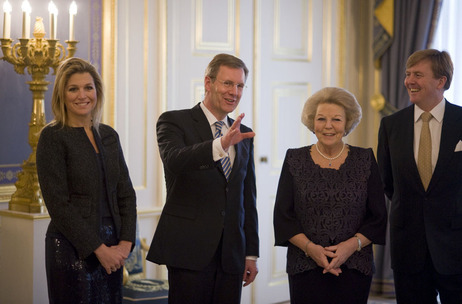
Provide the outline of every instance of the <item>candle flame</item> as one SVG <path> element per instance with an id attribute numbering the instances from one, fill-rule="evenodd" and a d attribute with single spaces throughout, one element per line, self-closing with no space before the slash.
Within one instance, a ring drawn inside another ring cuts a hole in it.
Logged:
<path id="1" fill-rule="evenodd" d="M 76 15 L 77 13 L 77 6 L 75 2 L 76 1 L 72 1 L 72 2 L 69 9 L 69 14 L 72 15 Z"/>
<path id="2" fill-rule="evenodd" d="M 25 0 L 25 2 L 24 0 L 21 7 L 22 9 L 22 11 L 30 14 L 31 12 L 31 6 L 29 2 L 30 1 Z"/>
<path id="3" fill-rule="evenodd" d="M 3 7 L 3 11 L 7 13 L 11 13 L 12 11 L 12 7 L 10 3 L 9 4 L 8 0 L 4 2 Z"/>
<path id="4" fill-rule="evenodd" d="M 53 1 L 50 1 L 48 7 L 49 12 L 50 14 L 54 14 L 56 15 L 58 14 L 58 10 L 56 6 Z"/>

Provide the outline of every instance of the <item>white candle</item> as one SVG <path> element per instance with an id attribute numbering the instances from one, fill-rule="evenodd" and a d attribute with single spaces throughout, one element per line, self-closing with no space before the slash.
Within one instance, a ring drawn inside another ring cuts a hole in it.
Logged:
<path id="1" fill-rule="evenodd" d="M 50 1 L 48 8 L 50 15 L 50 39 L 56 39 L 57 21 L 57 17 L 58 11 L 56 5 L 52 2 L 54 1 Z"/>
<path id="2" fill-rule="evenodd" d="M 30 3 L 26 0 L 22 2 L 23 20 L 22 38 L 26 38 L 26 39 L 30 38 L 30 18 L 31 8 Z"/>
<path id="3" fill-rule="evenodd" d="M 3 38 L 8 39 L 10 38 L 11 30 L 11 13 L 12 9 L 11 5 L 8 1 L 8 0 L 4 2 L 3 7 L 4 14 L 3 31 Z"/>
<path id="4" fill-rule="evenodd" d="M 74 18 L 77 13 L 77 6 L 75 2 L 76 1 L 73 1 L 70 6 L 69 11 L 69 18 L 70 16 L 69 23 L 69 39 L 70 41 L 74 41 L 75 40 L 74 31 Z"/>

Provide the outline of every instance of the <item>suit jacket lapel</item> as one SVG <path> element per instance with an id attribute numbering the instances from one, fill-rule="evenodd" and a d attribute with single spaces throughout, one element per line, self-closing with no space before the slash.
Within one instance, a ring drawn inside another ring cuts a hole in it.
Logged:
<path id="1" fill-rule="evenodd" d="M 194 126 L 202 140 L 206 141 L 207 140 L 213 140 L 214 136 L 212 133 L 210 126 L 206 117 L 199 105 L 199 103 L 191 109 L 191 115 L 194 122 Z M 236 173 L 242 165 L 242 158 L 244 146 L 246 141 L 242 141 L 235 145 L 234 144 L 235 150 L 235 158 L 233 164 L 231 173 L 229 178 L 231 179 Z M 234 120 L 227 116 L 228 120 L 228 124 L 231 126 L 234 122 Z M 221 166 L 219 166 L 220 170 L 223 172 Z"/>
<path id="2" fill-rule="evenodd" d="M 191 109 L 191 114 L 194 122 L 194 126 L 196 129 L 199 135 L 203 141 L 212 140 L 215 138 L 212 132 L 207 118 L 204 113 L 199 104 L 198 104 Z M 241 148 L 239 144 L 235 145 L 236 153 L 232 168 L 232 170 L 229 178 L 231 179 L 235 170 L 234 168 L 238 168 L 240 160 L 238 156 Z M 228 117 L 228 122 L 230 126 L 234 121 L 234 120 Z M 217 166 L 224 176 L 224 173 L 221 165 Z"/>
<path id="3" fill-rule="evenodd" d="M 410 106 L 406 114 L 407 118 L 403 120 L 404 124 L 402 131 L 404 135 L 400 138 L 404 138 L 403 147 L 405 152 L 405 156 L 407 161 L 410 165 L 410 170 L 411 168 L 413 174 L 417 176 L 420 182 L 420 175 L 418 171 L 417 165 L 414 154 L 414 106 Z"/>
<path id="4" fill-rule="evenodd" d="M 456 145 L 459 140 L 460 131 L 457 126 L 461 124 L 457 122 L 462 118 L 460 117 L 459 112 L 453 110 L 453 105 L 446 101 L 446 103 L 441 134 L 441 138 L 440 147 L 439 151 L 438 158 L 432 178 L 429 185 L 429 191 L 431 188 L 432 184 L 435 184 L 437 180 L 443 176 L 447 167 L 452 159 Z"/>
<path id="5" fill-rule="evenodd" d="M 403 113 L 404 117 L 396 117 L 395 124 L 396 122 L 399 134 L 397 142 L 396 149 L 402 150 L 402 154 L 403 158 L 408 165 L 407 167 L 408 171 L 403 174 L 409 174 L 409 180 L 413 180 L 416 184 L 415 186 L 421 190 L 421 191 L 425 191 L 418 170 L 416 160 L 414 154 L 414 105 L 413 105 L 406 108 Z"/>
<path id="6" fill-rule="evenodd" d="M 199 105 L 200 104 L 198 104 L 191 109 L 191 115 L 193 119 L 194 123 L 194 127 L 195 127 L 199 135 L 203 141 L 209 140 L 213 140 L 213 135 L 209 124 L 207 118 L 202 110 Z"/>

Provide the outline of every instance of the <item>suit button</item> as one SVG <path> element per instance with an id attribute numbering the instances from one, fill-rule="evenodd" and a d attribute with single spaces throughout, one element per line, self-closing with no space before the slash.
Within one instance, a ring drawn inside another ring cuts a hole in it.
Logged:
<path id="1" fill-rule="evenodd" d="M 221 210 L 221 215 L 224 216 L 225 216 L 226 212 L 223 210 L 222 212 Z"/>

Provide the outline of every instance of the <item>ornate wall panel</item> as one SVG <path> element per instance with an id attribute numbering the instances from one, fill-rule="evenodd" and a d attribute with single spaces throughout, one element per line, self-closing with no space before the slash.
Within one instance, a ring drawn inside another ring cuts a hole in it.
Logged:
<path id="1" fill-rule="evenodd" d="M 287 147 L 296 146 L 304 146 L 307 142 L 307 130 L 305 126 L 301 124 L 300 117 L 301 112 L 306 99 L 310 94 L 310 85 L 307 83 L 274 83 L 272 86 L 272 94 L 273 98 L 272 105 L 272 145 L 271 157 L 273 170 L 279 173 L 283 163 Z M 295 144 L 294 140 L 298 140 Z"/>
<path id="2" fill-rule="evenodd" d="M 290 6 L 284 0 L 274 0 L 274 30 L 273 53 L 274 59 L 297 60 L 310 61 L 312 56 L 313 33 L 312 0 L 292 0 Z"/>
<path id="3" fill-rule="evenodd" d="M 126 0 L 117 2 L 117 27 L 115 35 L 116 39 L 116 64 L 112 72 L 110 66 L 107 70 L 110 75 L 116 75 L 115 85 L 113 94 L 115 99 L 112 101 L 114 125 L 119 133 L 132 180 L 138 196 L 138 209 L 143 210 L 155 210 L 159 212 L 162 205 L 162 187 L 161 164 L 156 160 L 158 155 L 155 134 L 155 124 L 158 116 L 165 104 L 165 69 L 166 55 L 164 51 L 165 39 L 166 1 L 156 1 L 140 0 L 130 1 Z"/>
<path id="4" fill-rule="evenodd" d="M 105 0 L 104 39 L 103 45 L 109 57 L 103 59 L 105 72 L 103 77 L 111 86 L 107 88 L 106 95 L 112 97 L 104 109 L 108 112 L 104 119 L 111 121 L 119 134 L 132 181 L 136 191 L 137 197 L 138 219 L 141 237 L 146 239 L 150 243 L 163 205 L 164 181 L 162 171 L 162 166 L 158 153 L 156 137 L 156 126 L 157 118 L 166 106 L 166 35 L 167 1 L 131 0 Z M 147 262 L 147 274 L 151 277 L 164 277 L 163 268 Z"/>
<path id="5" fill-rule="evenodd" d="M 236 7 L 239 1 L 234 0 L 216 1 L 218 0 L 195 0 L 194 28 L 194 45 L 193 52 L 198 53 L 223 52 L 234 52 L 236 49 L 236 34 L 239 30 L 239 24 L 235 21 L 239 20 L 238 15 L 238 7 L 236 11 Z"/>
<path id="6" fill-rule="evenodd" d="M 190 107 L 192 107 L 200 101 L 202 101 L 204 97 L 204 89 L 205 91 L 204 84 L 204 79 L 202 78 L 198 78 L 196 79 L 192 79 L 191 82 L 191 96 L 194 96 L 190 105 Z"/>

